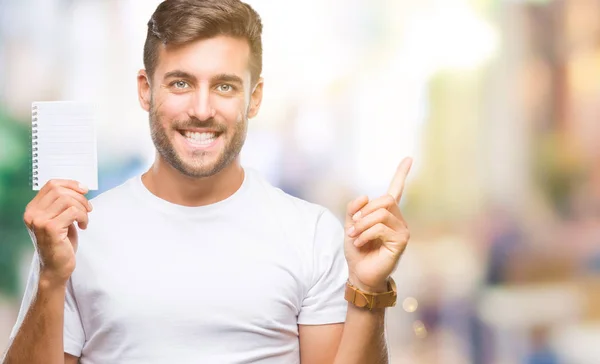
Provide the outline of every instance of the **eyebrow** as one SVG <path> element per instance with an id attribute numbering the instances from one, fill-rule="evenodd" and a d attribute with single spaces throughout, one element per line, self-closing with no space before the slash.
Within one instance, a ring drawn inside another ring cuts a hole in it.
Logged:
<path id="1" fill-rule="evenodd" d="M 173 78 L 181 78 L 196 81 L 196 77 L 193 75 L 184 71 L 179 70 L 175 70 L 173 71 L 168 72 L 164 75 L 164 79 Z"/>
<path id="2" fill-rule="evenodd" d="M 213 76 L 211 79 L 211 83 L 224 82 L 236 83 L 243 86 L 243 80 L 238 76 L 234 74 L 229 74 L 223 73 Z M 179 70 L 175 70 L 166 73 L 164 77 L 165 79 L 172 78 L 181 78 L 190 80 L 195 82 L 197 79 L 195 76 L 187 72 Z"/>
<path id="3" fill-rule="evenodd" d="M 236 83 L 240 85 L 243 85 L 243 80 L 238 76 L 234 74 L 227 74 L 223 73 L 215 76 L 211 78 L 212 83 L 223 82 Z"/>

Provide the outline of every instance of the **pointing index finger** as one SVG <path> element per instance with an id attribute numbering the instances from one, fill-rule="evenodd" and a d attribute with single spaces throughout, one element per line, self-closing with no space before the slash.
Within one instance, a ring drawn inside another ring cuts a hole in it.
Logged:
<path id="1" fill-rule="evenodd" d="M 388 190 L 388 194 L 390 195 L 399 203 L 402 195 L 406 179 L 412 165 L 412 158 L 406 156 L 402 161 L 397 168 L 396 172 L 389 186 Z"/>

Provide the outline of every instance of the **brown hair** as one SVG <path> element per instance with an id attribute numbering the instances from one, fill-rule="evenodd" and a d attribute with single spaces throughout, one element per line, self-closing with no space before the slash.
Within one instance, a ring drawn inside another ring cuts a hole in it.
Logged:
<path id="1" fill-rule="evenodd" d="M 157 65 L 159 52 L 158 47 L 160 43 L 164 44 L 181 45 L 198 40 L 211 38 L 220 35 L 224 35 L 247 39 L 251 52 L 249 65 L 252 76 L 252 84 L 256 83 L 262 71 L 262 23 L 259 14 L 247 4 L 239 0 L 164 0 L 156 9 L 148 23 L 148 29 L 143 54 L 144 66 L 149 78 L 152 78 Z"/>

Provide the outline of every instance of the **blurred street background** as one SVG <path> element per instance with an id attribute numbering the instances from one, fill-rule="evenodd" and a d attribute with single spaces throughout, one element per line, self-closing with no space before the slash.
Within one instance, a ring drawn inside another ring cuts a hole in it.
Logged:
<path id="1" fill-rule="evenodd" d="M 265 96 L 259 116 L 250 122 L 248 141 L 242 153 L 243 164 L 260 170 L 271 182 L 291 194 L 324 205 L 341 217 L 347 202 L 364 192 L 373 198 L 383 194 L 398 162 L 408 154 L 416 159 L 401 206 L 412 233 L 411 242 L 394 276 L 399 286 L 399 306 L 388 311 L 387 326 L 393 364 L 513 364 L 600 364 L 600 0 L 247 0 L 263 17 Z M 146 115 L 137 104 L 136 73 L 142 66 L 142 50 L 147 23 L 159 0 L 0 0 L 0 351 L 4 351 L 17 314 L 32 248 L 21 217 L 33 193 L 29 187 L 31 102 L 47 100 L 92 100 L 99 106 L 98 141 L 100 187 L 100 193 L 147 169 L 154 157 Z"/>

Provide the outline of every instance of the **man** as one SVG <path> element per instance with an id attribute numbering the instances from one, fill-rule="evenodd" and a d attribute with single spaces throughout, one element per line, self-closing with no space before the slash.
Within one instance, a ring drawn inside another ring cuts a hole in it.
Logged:
<path id="1" fill-rule="evenodd" d="M 327 209 L 292 197 L 271 186 L 254 171 L 240 166 L 239 153 L 244 143 L 248 121 L 258 113 L 263 92 L 261 22 L 254 9 L 238 0 L 168 0 L 159 5 L 149 23 L 144 52 L 144 69 L 138 73 L 139 102 L 149 114 L 152 138 L 157 150 L 155 162 L 147 172 L 93 199 L 93 207 L 84 196 L 88 189 L 74 181 L 54 180 L 47 183 L 27 207 L 23 218 L 37 247 L 23 304 L 4 364 L 102 363 L 387 363 L 384 329 L 384 309 L 395 302 L 393 281 L 389 279 L 408 241 L 408 231 L 397 206 L 411 161 L 402 162 L 387 194 L 377 199 L 359 198 L 348 205 L 345 232 Z"/>

